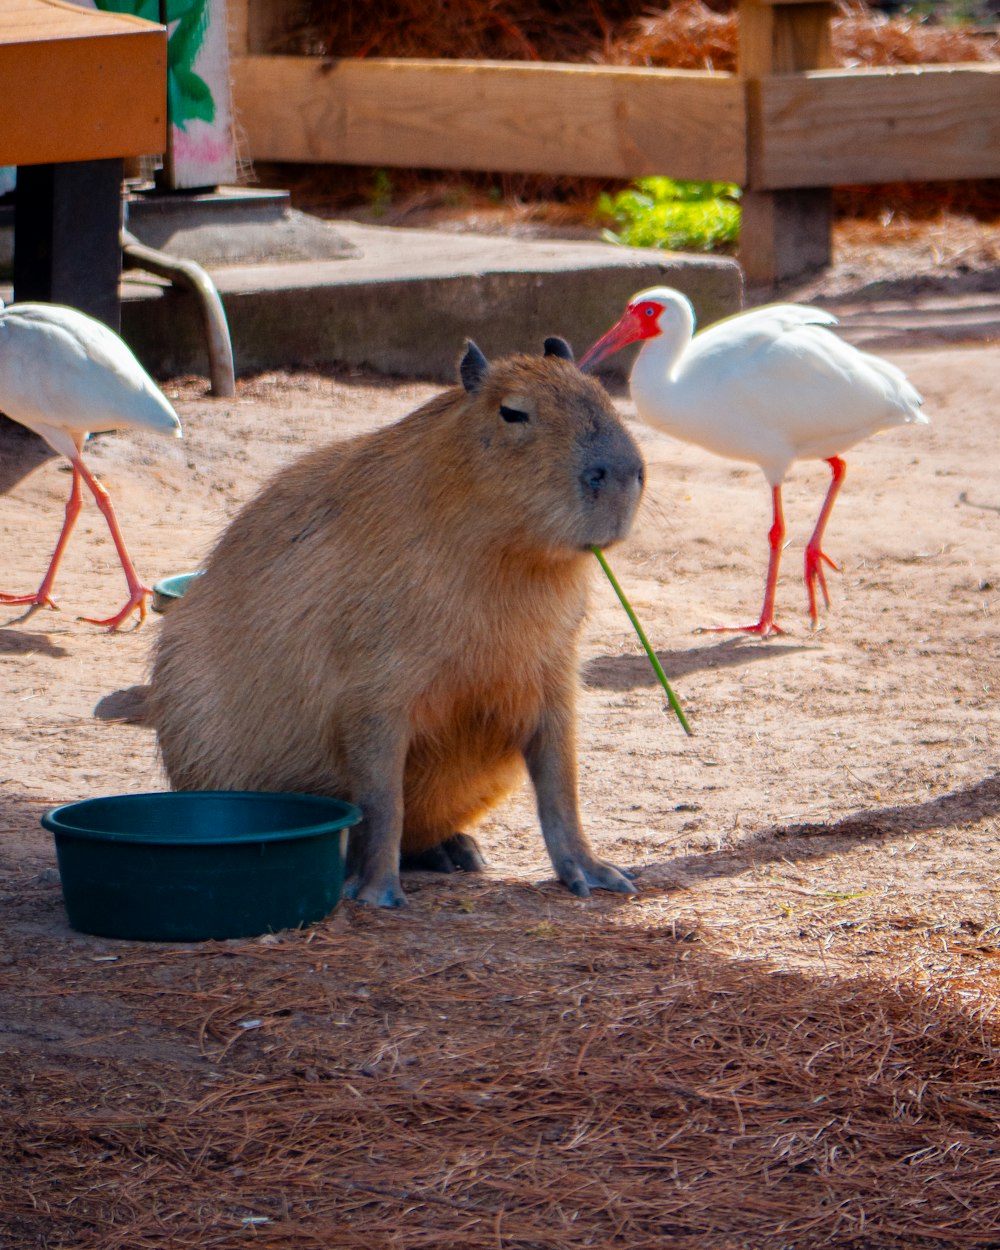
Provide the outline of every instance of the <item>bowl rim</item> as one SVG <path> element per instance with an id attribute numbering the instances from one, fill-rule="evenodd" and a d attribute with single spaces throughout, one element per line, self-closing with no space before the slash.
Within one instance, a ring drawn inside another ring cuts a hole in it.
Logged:
<path id="1" fill-rule="evenodd" d="M 91 841 L 149 846 L 233 846 L 316 837 L 352 827 L 363 819 L 363 811 L 348 801 L 332 796 L 295 792 L 235 790 L 180 790 L 176 791 L 149 791 L 97 796 L 60 805 L 42 815 L 39 823 L 58 837 Z M 341 816 L 287 829 L 254 831 L 235 836 L 231 833 L 207 834 L 196 836 L 166 836 L 154 832 L 101 830 L 65 822 L 65 814 L 72 811 L 77 813 L 110 800 L 124 800 L 127 804 L 139 800 L 175 798 L 190 802 L 201 799 L 252 802 L 262 798 L 308 804 L 337 804 L 341 809 Z"/>
<path id="2" fill-rule="evenodd" d="M 204 569 L 197 569 L 192 571 L 167 575 L 154 582 L 152 587 L 153 593 L 161 596 L 178 598 L 182 597 L 190 582 L 204 575 Z"/>

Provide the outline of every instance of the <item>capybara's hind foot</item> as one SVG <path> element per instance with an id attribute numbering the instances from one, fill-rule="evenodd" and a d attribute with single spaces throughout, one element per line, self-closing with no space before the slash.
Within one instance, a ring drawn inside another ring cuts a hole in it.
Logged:
<path id="1" fill-rule="evenodd" d="M 400 868 L 405 871 L 429 871 L 449 874 L 457 871 L 474 873 L 483 872 L 487 865 L 475 839 L 470 835 L 459 832 L 425 851 L 400 854 Z"/>

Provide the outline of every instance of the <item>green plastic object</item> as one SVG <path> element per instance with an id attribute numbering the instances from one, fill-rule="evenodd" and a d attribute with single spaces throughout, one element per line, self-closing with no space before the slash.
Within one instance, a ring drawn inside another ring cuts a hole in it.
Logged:
<path id="1" fill-rule="evenodd" d="M 105 796 L 61 806 L 42 816 L 41 824 L 53 833 L 66 908 L 71 928 L 88 934 L 128 940 L 191 941 L 245 937 L 309 925 L 322 919 L 338 904 L 343 888 L 348 828 L 362 820 L 360 809 L 344 801 L 323 796 L 245 791 L 178 791 Z"/>
<path id="2" fill-rule="evenodd" d="M 172 575 L 161 579 L 153 584 L 151 605 L 153 610 L 159 613 L 165 612 L 183 596 L 193 580 L 202 576 L 202 570 Z"/>

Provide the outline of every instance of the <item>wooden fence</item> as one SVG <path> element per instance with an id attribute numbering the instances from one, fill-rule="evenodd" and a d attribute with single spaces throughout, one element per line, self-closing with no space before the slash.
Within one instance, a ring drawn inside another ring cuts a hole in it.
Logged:
<path id="1" fill-rule="evenodd" d="M 235 0 L 232 13 L 235 106 L 251 159 L 580 175 L 629 179 L 655 173 L 684 179 L 733 181 L 745 188 L 740 258 L 751 282 L 771 282 L 825 264 L 830 256 L 830 188 L 839 184 L 1000 177 L 1000 63 L 852 70 L 831 68 L 830 31 L 832 4 L 825 0 L 740 0 L 740 67 L 737 73 L 488 61 L 337 59 L 267 55 L 263 50 L 281 16 L 277 0 Z"/>

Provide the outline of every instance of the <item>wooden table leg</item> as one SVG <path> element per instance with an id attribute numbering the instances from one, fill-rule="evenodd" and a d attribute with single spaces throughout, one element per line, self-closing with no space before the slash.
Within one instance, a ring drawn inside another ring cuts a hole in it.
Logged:
<path id="1" fill-rule="evenodd" d="M 120 329 L 120 305 L 122 194 L 123 161 L 119 158 L 68 163 L 18 166 L 15 203 L 13 284 L 15 301 L 36 300 L 70 305 L 103 321 L 118 333 Z"/>

